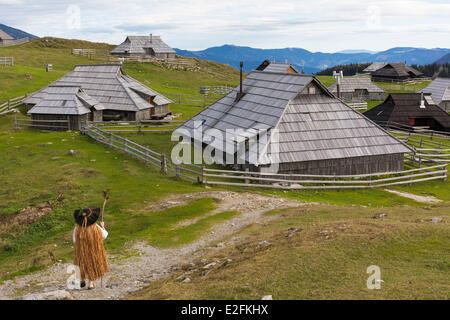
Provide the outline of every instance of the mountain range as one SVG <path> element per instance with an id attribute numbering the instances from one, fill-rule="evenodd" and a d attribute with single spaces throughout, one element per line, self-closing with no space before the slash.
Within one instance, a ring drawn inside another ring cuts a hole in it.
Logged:
<path id="1" fill-rule="evenodd" d="M 450 49 L 442 48 L 436 48 L 432 49 L 408 47 L 398 47 L 375 53 L 365 52 L 353 52 L 353 50 L 347 50 L 343 52 L 331 53 L 313 52 L 300 48 L 268 49 L 260 49 L 243 46 L 227 45 L 213 47 L 199 51 L 193 51 L 178 49 L 174 49 L 179 55 L 215 61 L 221 63 L 227 64 L 237 68 L 239 67 L 239 62 L 243 60 L 245 72 L 248 72 L 254 69 L 265 59 L 274 60 L 279 62 L 283 62 L 287 61 L 300 69 L 303 59 L 306 73 L 314 73 L 332 66 L 354 63 L 381 62 L 405 62 L 410 65 L 412 64 L 421 65 L 433 63 L 450 53 Z"/>
<path id="2" fill-rule="evenodd" d="M 21 30 L 7 26 L 3 24 L 0 24 L 0 30 L 2 30 L 9 35 L 15 39 L 21 39 L 26 37 L 30 40 L 38 38 L 37 36 L 31 34 Z"/>

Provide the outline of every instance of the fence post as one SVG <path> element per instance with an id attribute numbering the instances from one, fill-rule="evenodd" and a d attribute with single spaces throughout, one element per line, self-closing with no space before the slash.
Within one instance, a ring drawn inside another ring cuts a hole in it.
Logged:
<path id="1" fill-rule="evenodd" d="M 204 166 L 203 168 L 202 166 L 201 177 L 201 183 L 204 184 L 206 183 L 205 170 Z"/>
<path id="2" fill-rule="evenodd" d="M 179 94 L 179 104 L 181 104 L 181 94 Z"/>
<path id="3" fill-rule="evenodd" d="M 175 165 L 175 175 L 178 179 L 179 175 L 179 165 Z"/>
<path id="4" fill-rule="evenodd" d="M 127 138 L 125 138 L 124 147 L 124 149 L 125 153 L 127 150 L 127 142 L 128 142 Z"/>
<path id="5" fill-rule="evenodd" d="M 8 105 L 7 110 L 10 110 L 10 103 L 11 103 L 9 99 L 8 101 Z"/>
<path id="6" fill-rule="evenodd" d="M 246 176 L 245 182 L 246 186 L 248 184 L 250 184 L 250 180 L 248 179 L 246 178 L 248 178 L 249 168 L 247 168 L 249 167 L 245 168 Z"/>
<path id="7" fill-rule="evenodd" d="M 166 175 L 167 175 L 167 159 L 165 154 L 162 154 L 161 157 L 161 174 Z"/>
<path id="8" fill-rule="evenodd" d="M 17 124 L 16 113 L 14 116 L 14 130 L 16 130 L 17 126 Z"/>
<path id="9" fill-rule="evenodd" d="M 110 134 L 109 139 L 109 143 L 112 148 L 113 145 L 113 137 L 112 133 L 108 133 Z"/>
<path id="10" fill-rule="evenodd" d="M 204 108 L 206 108 L 207 102 L 207 96 L 205 93 L 204 98 Z"/>

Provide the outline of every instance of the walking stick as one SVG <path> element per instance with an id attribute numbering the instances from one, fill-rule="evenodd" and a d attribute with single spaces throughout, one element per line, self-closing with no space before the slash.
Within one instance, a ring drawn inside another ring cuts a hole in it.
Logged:
<path id="1" fill-rule="evenodd" d="M 101 213 L 101 222 L 104 222 L 104 212 L 106 204 L 106 203 L 109 199 L 108 192 L 109 192 L 109 188 L 108 190 L 103 190 L 104 200 Z M 103 277 L 101 277 L 101 288 L 103 288 Z"/>

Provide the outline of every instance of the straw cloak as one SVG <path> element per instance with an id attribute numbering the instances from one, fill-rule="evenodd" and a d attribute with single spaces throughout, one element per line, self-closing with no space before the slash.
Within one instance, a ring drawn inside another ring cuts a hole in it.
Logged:
<path id="1" fill-rule="evenodd" d="M 76 210 L 74 214 L 77 223 L 75 227 L 73 236 L 75 252 L 74 264 L 80 268 L 80 274 L 81 280 L 86 280 L 94 281 L 102 277 L 108 272 L 110 271 L 105 249 L 104 248 L 103 241 L 109 233 L 94 222 L 98 219 L 99 212 L 99 208 L 90 207 L 82 210 Z"/>

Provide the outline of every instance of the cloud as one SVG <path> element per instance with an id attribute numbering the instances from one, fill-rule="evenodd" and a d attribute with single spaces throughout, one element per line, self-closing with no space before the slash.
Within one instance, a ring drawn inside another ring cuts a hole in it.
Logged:
<path id="1" fill-rule="evenodd" d="M 202 49 L 206 47 L 228 43 L 266 48 L 287 47 L 303 47 L 307 49 L 332 52 L 340 50 L 364 47 L 373 50 L 380 50 L 400 44 L 427 47 L 450 47 L 449 27 L 450 5 L 447 1 L 425 0 L 373 0 L 369 1 L 351 0 L 332 1 L 328 0 L 273 0 L 181 0 L 95 0 L 39 0 L 0 0 L 2 15 L 2 22 L 8 25 L 24 29 L 39 36 L 80 37 L 87 40 L 116 43 L 123 41 L 128 34 L 141 34 L 156 33 L 172 46 L 187 49 Z M 67 8 L 72 5 L 80 7 L 80 29 L 68 29 L 68 19 Z"/>

